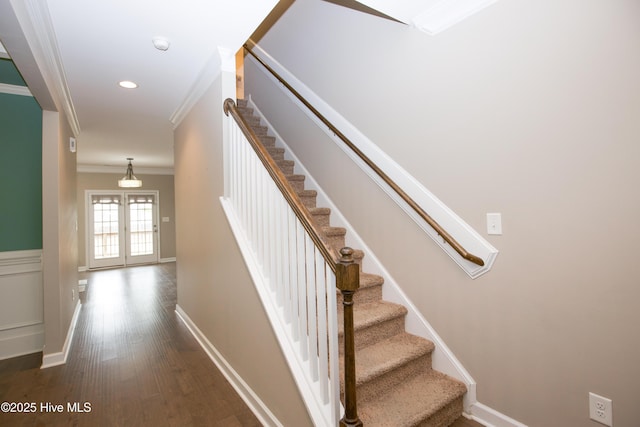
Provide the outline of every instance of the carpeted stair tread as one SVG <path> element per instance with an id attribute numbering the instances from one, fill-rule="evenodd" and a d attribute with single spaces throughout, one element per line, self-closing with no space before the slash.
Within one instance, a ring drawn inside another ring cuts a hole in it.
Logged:
<path id="1" fill-rule="evenodd" d="M 359 290 L 370 287 L 375 286 L 381 286 L 384 282 L 384 277 L 374 274 L 360 272 L 360 286 Z"/>
<path id="2" fill-rule="evenodd" d="M 271 157 L 275 160 L 284 160 L 284 156 L 285 152 L 284 148 L 273 146 L 275 147 L 265 147 L 269 153 Z"/>
<path id="3" fill-rule="evenodd" d="M 401 305 L 384 301 L 377 301 L 365 304 L 354 305 L 354 328 L 356 331 L 368 328 L 392 319 L 405 316 L 407 313 L 407 309 Z M 343 335 L 344 329 L 343 314 L 342 309 L 338 311 L 339 322 L 338 329 L 339 335 Z"/>
<path id="4" fill-rule="evenodd" d="M 436 348 L 432 342 L 423 338 L 412 335 L 405 332 L 397 335 L 364 348 L 357 352 L 356 359 L 357 385 L 364 383 L 382 375 L 429 354 Z"/>
<path id="5" fill-rule="evenodd" d="M 374 399 L 362 403 L 358 409 L 358 413 L 365 426 L 376 427 L 404 427 L 425 425 L 426 426 L 447 426 L 459 416 L 459 412 L 449 416 L 438 412 L 457 402 L 461 406 L 461 400 L 467 388 L 462 383 L 436 371 L 429 370 L 424 373 L 402 383 L 389 392 L 385 393 Z"/>

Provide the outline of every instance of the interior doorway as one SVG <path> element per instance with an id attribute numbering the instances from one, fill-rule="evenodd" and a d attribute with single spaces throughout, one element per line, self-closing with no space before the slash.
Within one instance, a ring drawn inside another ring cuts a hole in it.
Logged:
<path id="1" fill-rule="evenodd" d="M 86 190 L 87 233 L 88 239 L 87 250 L 90 269 L 153 263 L 157 263 L 159 258 L 158 241 L 158 191 L 128 191 L 124 192 L 110 191 Z"/>

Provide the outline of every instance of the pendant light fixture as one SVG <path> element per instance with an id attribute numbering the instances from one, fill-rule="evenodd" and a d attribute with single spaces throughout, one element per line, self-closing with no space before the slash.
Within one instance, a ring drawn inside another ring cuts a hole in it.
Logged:
<path id="1" fill-rule="evenodd" d="M 118 181 L 118 186 L 125 188 L 134 188 L 142 186 L 142 180 L 137 179 L 133 173 L 132 162 L 133 158 L 127 158 L 128 162 L 129 161 L 126 173 L 124 177 Z"/>

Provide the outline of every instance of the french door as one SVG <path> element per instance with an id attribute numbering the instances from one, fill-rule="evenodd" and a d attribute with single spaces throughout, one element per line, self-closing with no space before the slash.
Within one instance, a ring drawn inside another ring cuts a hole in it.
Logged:
<path id="1" fill-rule="evenodd" d="M 158 261 L 158 212 L 157 207 L 158 191 L 139 191 L 117 192 L 93 191 L 88 190 L 86 194 L 87 227 L 89 268 L 113 267 L 147 263 L 154 263 Z"/>

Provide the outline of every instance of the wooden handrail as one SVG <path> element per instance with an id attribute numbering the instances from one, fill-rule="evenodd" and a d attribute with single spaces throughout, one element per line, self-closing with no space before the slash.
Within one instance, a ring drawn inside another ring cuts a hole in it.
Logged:
<path id="1" fill-rule="evenodd" d="M 344 381 L 345 413 L 340 422 L 340 427 L 359 427 L 363 425 L 357 414 L 354 330 L 353 307 L 353 296 L 359 287 L 359 267 L 353 260 L 353 249 L 346 247 L 341 249 L 339 258 L 336 251 L 326 239 L 322 233 L 317 230 L 308 211 L 297 196 L 295 191 L 253 130 L 239 112 L 235 102 L 228 97 L 223 104 L 224 111 L 227 116 L 231 115 L 235 120 L 257 155 L 298 219 L 319 250 L 336 277 L 336 287 L 340 290 L 343 297 L 344 347 Z"/>
<path id="2" fill-rule="evenodd" d="M 273 69 L 260 58 L 245 44 L 243 48 L 253 57 L 282 84 L 340 139 L 386 183 L 391 188 L 427 223 L 463 258 L 471 262 L 480 266 L 485 266 L 483 259 L 469 252 L 456 240 L 436 221 L 427 213 L 401 188 L 367 156 L 314 107 L 310 103 Z"/>
<path id="3" fill-rule="evenodd" d="M 224 101 L 224 111 L 227 116 L 231 115 L 235 120 L 244 134 L 260 160 L 280 191 L 311 238 L 320 251 L 334 273 L 336 272 L 336 266 L 340 257 L 324 236 L 316 228 L 308 211 L 297 196 L 295 191 L 284 174 L 269 154 L 265 147 L 260 143 L 260 139 L 239 112 L 234 100 L 229 98 Z"/>

